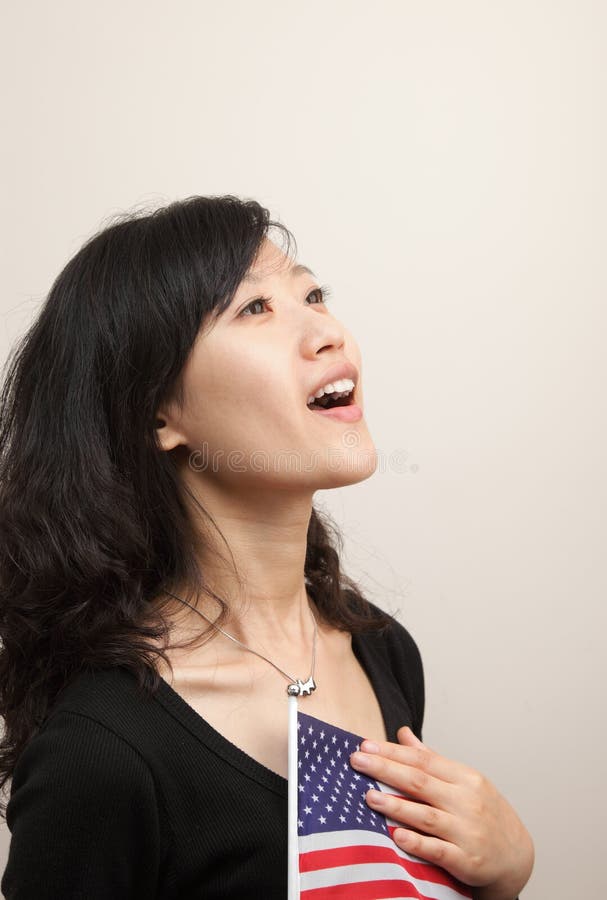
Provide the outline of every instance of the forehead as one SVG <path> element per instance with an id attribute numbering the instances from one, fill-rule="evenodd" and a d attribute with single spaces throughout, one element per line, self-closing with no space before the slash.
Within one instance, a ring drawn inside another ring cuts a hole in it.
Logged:
<path id="1" fill-rule="evenodd" d="M 252 265 L 241 282 L 245 286 L 255 285 L 266 279 L 274 276 L 283 277 L 292 277 L 306 273 L 315 277 L 311 269 L 304 265 L 293 261 L 290 257 L 285 254 L 269 239 L 265 239 Z"/>

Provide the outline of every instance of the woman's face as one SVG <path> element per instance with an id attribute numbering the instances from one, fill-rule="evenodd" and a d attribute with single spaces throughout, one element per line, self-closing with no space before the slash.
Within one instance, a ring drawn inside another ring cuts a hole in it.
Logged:
<path id="1" fill-rule="evenodd" d="M 362 414 L 361 354 L 353 337 L 322 302 L 322 293 L 312 272 L 294 264 L 273 242 L 266 239 L 254 264 L 225 311 L 201 330 L 183 371 L 184 408 L 173 405 L 158 410 L 158 418 L 166 423 L 156 431 L 165 451 L 180 446 L 191 473 L 242 489 L 253 487 L 308 490 L 324 489 L 364 480 L 376 470 L 377 454 Z M 355 383 L 352 404 L 344 414 L 312 411 L 307 400 L 319 387 L 349 375 Z M 334 372 L 344 366 L 350 367 L 345 373 Z"/>

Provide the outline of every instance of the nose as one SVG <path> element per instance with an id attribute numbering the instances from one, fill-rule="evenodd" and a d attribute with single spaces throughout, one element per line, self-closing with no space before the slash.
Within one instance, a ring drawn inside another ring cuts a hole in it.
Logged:
<path id="1" fill-rule="evenodd" d="M 308 358 L 314 358 L 320 353 L 330 349 L 343 349 L 346 338 L 346 328 L 336 319 L 330 315 L 320 315 L 312 313 L 302 336 L 302 353 Z"/>

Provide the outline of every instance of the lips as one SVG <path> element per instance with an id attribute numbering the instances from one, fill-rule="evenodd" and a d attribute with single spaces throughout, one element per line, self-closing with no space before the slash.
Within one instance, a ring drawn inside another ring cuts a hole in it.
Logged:
<path id="1" fill-rule="evenodd" d="M 315 385 L 308 390 L 305 397 L 306 403 L 309 396 L 315 395 L 318 390 L 328 384 L 343 378 L 348 378 L 354 381 L 355 386 L 352 392 L 350 402 L 352 402 L 359 378 L 359 373 L 356 367 L 352 364 L 346 361 L 342 361 L 334 364 L 324 371 L 317 381 Z"/>

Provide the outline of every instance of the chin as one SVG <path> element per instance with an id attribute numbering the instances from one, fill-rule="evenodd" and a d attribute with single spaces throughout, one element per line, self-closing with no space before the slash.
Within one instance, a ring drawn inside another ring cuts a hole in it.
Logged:
<path id="1" fill-rule="evenodd" d="M 375 446 L 370 442 L 366 447 L 342 448 L 327 448 L 326 456 L 318 462 L 315 474 L 315 479 L 318 489 L 328 489 L 360 483 L 373 475 L 378 466 L 378 455 Z"/>

